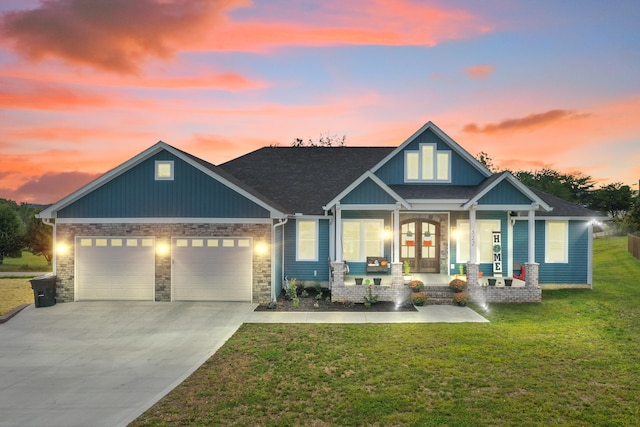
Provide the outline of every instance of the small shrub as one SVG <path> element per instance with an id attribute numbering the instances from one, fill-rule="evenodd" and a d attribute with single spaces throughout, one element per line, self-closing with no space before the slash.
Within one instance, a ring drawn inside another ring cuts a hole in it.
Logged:
<path id="1" fill-rule="evenodd" d="M 298 308 L 300 304 L 299 298 L 297 296 L 293 298 L 293 307 Z"/>
<path id="2" fill-rule="evenodd" d="M 463 280 L 456 278 L 451 281 L 449 285 L 453 292 L 456 293 L 462 292 L 466 291 L 467 287 L 467 283 Z"/>
<path id="3" fill-rule="evenodd" d="M 409 286 L 413 292 L 422 292 L 424 288 L 424 284 L 422 281 L 418 280 L 413 280 L 409 282 Z"/>
<path id="4" fill-rule="evenodd" d="M 416 292 L 411 295 L 411 299 L 414 305 L 419 306 L 423 306 L 426 302 L 428 298 L 426 293 L 424 292 Z"/>
<path id="5" fill-rule="evenodd" d="M 369 285 L 367 290 L 367 294 L 364 298 L 364 303 L 365 307 L 370 308 L 372 304 L 373 304 L 377 303 L 378 299 L 378 295 L 373 295 L 372 291 L 372 287 L 373 286 Z"/>
<path id="6" fill-rule="evenodd" d="M 466 306 L 467 304 L 471 299 L 470 294 L 467 292 L 459 292 L 454 294 L 453 299 L 454 303 L 457 305 L 462 306 Z"/>
<path id="7" fill-rule="evenodd" d="M 291 278 L 293 279 L 288 280 L 285 290 L 285 298 L 288 300 L 292 300 L 297 297 L 297 283 L 296 285 L 297 280 L 295 278 Z"/>

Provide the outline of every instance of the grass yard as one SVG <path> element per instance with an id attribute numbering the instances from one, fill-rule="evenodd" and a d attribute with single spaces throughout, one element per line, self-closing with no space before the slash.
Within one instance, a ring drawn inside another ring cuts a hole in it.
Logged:
<path id="1" fill-rule="evenodd" d="M 49 266 L 44 256 L 34 256 L 31 252 L 23 251 L 21 258 L 4 258 L 3 264 L 0 264 L 0 272 L 48 272 L 52 271 L 52 266 Z"/>
<path id="2" fill-rule="evenodd" d="M 20 305 L 34 302 L 34 294 L 28 278 L 0 278 L 0 294 L 3 298 L 0 298 L 0 315 L 3 315 Z"/>
<path id="3" fill-rule="evenodd" d="M 224 346 L 190 377 L 134 422 L 132 426 L 221 425 L 256 426 L 323 426 L 336 425 L 411 426 L 537 426 L 560 425 L 583 426 L 627 426 L 640 424 L 640 283 L 640 262 L 626 253 L 626 237 L 595 241 L 595 290 L 563 290 L 543 291 L 543 303 L 522 305 L 493 304 L 485 315 L 492 321 L 488 324 L 354 325 L 283 325 L 245 324 Z"/>

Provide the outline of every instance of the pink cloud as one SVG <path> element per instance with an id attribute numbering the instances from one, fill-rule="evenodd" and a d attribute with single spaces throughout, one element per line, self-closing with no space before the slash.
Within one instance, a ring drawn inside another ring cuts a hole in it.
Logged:
<path id="1" fill-rule="evenodd" d="M 355 0 L 349 2 L 330 0 L 320 3 L 310 11 L 303 3 L 278 4 L 274 6 L 268 3 L 253 6 L 257 18 L 234 20 L 228 13 L 249 3 L 242 0 L 211 1 L 206 0 L 49 0 L 36 9 L 4 13 L 0 19 L 0 33 L 5 41 L 11 43 L 17 53 L 31 61 L 55 58 L 71 63 L 123 74 L 136 74 L 147 59 L 154 58 L 165 60 L 172 58 L 176 52 L 193 50 L 260 51 L 281 46 L 380 45 L 434 46 L 442 41 L 476 36 L 490 31 L 491 27 L 479 18 L 465 11 L 401 0 Z"/>
<path id="2" fill-rule="evenodd" d="M 142 61 L 150 57 L 165 59 L 171 57 L 181 44 L 200 37 L 213 24 L 220 19 L 226 10 L 245 3 L 245 1 L 167 0 L 48 0 L 35 9 L 4 13 L 0 21 L 0 33 L 4 39 L 10 41 L 19 54 L 35 62 L 49 57 L 58 58 L 68 62 L 126 74 L 136 73 Z"/>
<path id="3" fill-rule="evenodd" d="M 25 202 L 52 203 L 59 200 L 88 183 L 97 178 L 101 174 L 91 174 L 80 172 L 50 172 L 29 180 L 14 190 L 0 190 L 7 193 L 14 200 Z"/>
<path id="4" fill-rule="evenodd" d="M 12 80 L 10 84 L 0 86 L 0 108 L 26 109 L 41 110 L 64 110 L 91 107 L 101 107 L 109 104 L 108 98 L 102 95 L 92 92 L 73 89 L 55 84 L 43 83 L 31 83 Z"/>
<path id="5" fill-rule="evenodd" d="M 504 120 L 501 122 L 488 124 L 481 127 L 474 123 L 466 124 L 463 129 L 465 132 L 476 133 L 493 133 L 507 131 L 518 131 L 524 129 L 534 128 L 544 126 L 557 121 L 570 119 L 583 118 L 587 115 L 583 114 L 578 114 L 572 111 L 564 110 L 550 110 L 543 113 L 535 113 L 521 118 Z"/>
<path id="6" fill-rule="evenodd" d="M 466 68 L 465 72 L 470 78 L 477 79 L 485 79 L 493 73 L 494 69 L 494 65 L 477 65 Z"/>

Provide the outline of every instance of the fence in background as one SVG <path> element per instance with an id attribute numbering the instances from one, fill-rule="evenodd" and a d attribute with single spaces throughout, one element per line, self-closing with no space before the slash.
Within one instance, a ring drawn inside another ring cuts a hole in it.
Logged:
<path id="1" fill-rule="evenodd" d="M 640 232 L 637 232 L 632 234 L 628 234 L 628 252 L 633 256 L 638 259 L 640 259 Z"/>

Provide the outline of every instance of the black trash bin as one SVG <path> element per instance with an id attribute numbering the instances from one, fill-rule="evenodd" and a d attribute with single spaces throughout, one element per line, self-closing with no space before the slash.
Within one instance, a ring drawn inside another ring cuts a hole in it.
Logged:
<path id="1" fill-rule="evenodd" d="M 57 277 L 52 273 L 45 275 L 36 277 L 30 280 L 31 285 L 34 292 L 34 301 L 35 307 L 46 307 L 55 305 L 56 301 L 55 297 L 56 293 L 56 281 Z"/>

